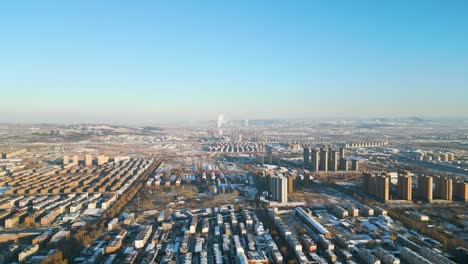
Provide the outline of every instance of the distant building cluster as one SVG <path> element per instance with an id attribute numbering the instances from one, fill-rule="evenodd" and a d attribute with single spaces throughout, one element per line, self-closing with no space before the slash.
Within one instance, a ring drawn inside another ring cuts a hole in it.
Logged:
<path id="1" fill-rule="evenodd" d="M 64 155 L 62 159 L 62 165 L 67 166 L 69 167 L 78 165 L 91 166 L 95 165 L 100 166 L 105 164 L 112 160 L 116 163 L 118 163 L 124 160 L 128 160 L 131 158 L 127 156 L 110 158 L 110 157 L 103 155 L 99 155 L 95 157 L 92 157 L 94 156 L 88 154 L 88 155 L 81 156 L 77 155 L 70 156 L 68 155 Z"/>
<path id="2" fill-rule="evenodd" d="M 376 213 L 374 209 L 370 207 L 360 204 L 354 204 L 351 203 L 347 204 L 333 205 L 332 213 L 337 217 L 341 219 L 344 219 L 350 217 L 355 218 L 359 216 L 364 216 L 371 217 L 375 215 Z M 386 214 L 386 212 L 379 212 L 379 214 Z"/>
<path id="3" fill-rule="evenodd" d="M 119 196 L 126 192 L 139 177 L 154 164 L 152 160 L 135 159 L 114 167 L 104 167 L 97 173 L 103 177 L 94 177 L 90 174 L 83 174 L 77 173 L 67 182 L 61 181 L 61 176 L 50 174 L 39 174 L 31 173 L 29 177 L 11 176 L 12 181 L 6 179 L 1 181 L 0 185 L 12 187 L 6 192 L 16 194 L 26 194 L 24 195 L 8 196 L 0 199 L 0 223 L 7 229 L 16 227 L 22 224 L 27 227 L 32 227 L 36 226 L 47 227 L 59 221 L 73 221 L 79 216 L 100 215 L 112 206 Z M 14 178 L 19 179 L 17 183 Z M 40 186 L 36 188 L 34 184 Z"/>
<path id="4" fill-rule="evenodd" d="M 397 222 L 387 215 L 387 211 L 378 207 L 365 205 L 354 202 L 353 203 L 337 204 L 331 205 L 328 211 L 323 208 L 312 209 L 305 207 L 296 207 L 291 210 L 272 208 L 268 209 L 268 215 L 273 222 L 277 231 L 288 248 L 288 255 L 294 258 L 295 263 L 400 263 L 400 257 L 403 263 L 423 263 L 454 264 L 454 262 L 443 255 L 438 250 L 433 248 L 433 245 L 439 245 L 438 242 L 419 235 L 414 231 L 408 232 Z M 422 219 L 421 221 L 427 221 L 427 216 L 411 212 L 411 217 Z M 382 235 L 382 240 L 374 245 L 370 243 L 378 233 Z M 466 253 L 466 249 L 460 248 L 461 260 Z M 339 233 L 331 232 L 330 227 L 335 230 L 340 229 Z M 393 233 L 398 233 L 398 235 L 389 235 Z M 403 254 L 398 254 L 399 250 Z"/>
<path id="5" fill-rule="evenodd" d="M 164 210 L 159 212 L 152 224 L 139 224 L 134 221 L 126 223 L 116 218 L 111 221 L 116 227 L 108 230 L 112 238 L 108 241 L 100 240 L 96 241 L 83 250 L 78 257 L 74 259 L 74 263 L 121 263 L 116 259 L 117 253 L 122 263 L 177 263 L 188 264 L 197 263 L 202 264 L 243 263 L 247 264 L 252 263 L 264 264 L 273 263 L 283 263 L 283 257 L 278 246 L 258 218 L 254 211 L 248 210 L 234 211 L 232 204 L 220 207 L 188 210 Z"/>
<path id="6" fill-rule="evenodd" d="M 422 151 L 416 156 L 416 160 L 421 161 L 425 160 L 426 161 L 436 161 L 447 162 L 454 161 L 455 159 L 455 154 L 450 152 L 430 152 Z"/>
<path id="7" fill-rule="evenodd" d="M 388 141 L 371 141 L 369 142 L 353 142 L 345 143 L 345 148 L 357 148 L 374 147 L 384 146 L 388 145 Z"/>
<path id="8" fill-rule="evenodd" d="M 150 176 L 146 183 L 147 187 L 163 190 L 174 187 L 176 188 L 188 185 L 201 186 L 207 186 L 209 191 L 213 194 L 220 194 L 233 191 L 235 189 L 249 191 L 248 184 L 248 177 L 244 174 L 239 174 L 238 171 L 233 171 L 229 170 L 229 163 L 224 163 L 219 166 L 214 164 L 205 164 L 202 166 L 188 166 L 183 168 L 166 165 L 159 168 L 154 175 Z M 251 195 L 256 196 L 253 193 Z"/>
<path id="9" fill-rule="evenodd" d="M 282 218 L 278 214 L 277 209 L 272 208 L 268 209 L 268 214 L 278 229 L 282 238 L 287 244 L 293 256 L 296 263 L 315 263 L 310 261 L 309 258 L 319 261 L 324 261 L 322 262 L 315 262 L 318 263 L 326 263 L 324 259 L 315 253 L 317 247 L 314 241 L 313 241 L 307 236 L 301 236 L 301 243 L 288 224 L 284 222 Z M 324 254 L 330 258 L 334 257 L 336 262 L 336 256 L 332 251 L 334 248 L 329 249 L 326 244 L 331 245 L 330 241 L 327 239 L 331 238 L 331 234 L 328 230 L 306 211 L 299 207 L 293 209 L 298 218 L 305 222 L 307 226 L 317 233 L 319 242 L 323 246 L 329 251 Z M 306 254 L 303 250 L 303 244 L 306 245 Z M 275 261 L 274 263 L 279 263 Z"/>
<path id="10" fill-rule="evenodd" d="M 416 136 L 416 138 L 421 139 L 438 140 L 463 140 L 468 139 L 468 135 L 455 135 L 451 136 Z"/>
<path id="11" fill-rule="evenodd" d="M 14 158 L 23 154 L 27 153 L 27 149 L 25 148 L 20 148 L 22 149 L 17 149 L 12 151 L 4 152 L 3 151 L 1 157 L 4 159 L 9 159 Z"/>
<path id="12" fill-rule="evenodd" d="M 188 184 L 195 183 L 197 179 L 196 175 L 198 170 L 197 166 L 194 166 L 183 168 L 182 172 L 178 172 L 176 168 L 171 168 L 169 165 L 164 167 L 160 167 L 156 172 L 154 176 L 152 176 L 147 180 L 146 185 L 148 187 L 170 187 L 172 186 L 179 187 L 183 184 Z"/>
<path id="13" fill-rule="evenodd" d="M 221 142 L 220 142 L 213 146 L 208 146 L 209 153 L 210 152 L 232 153 L 256 152 L 262 152 L 266 149 L 263 143 L 248 142 L 235 143 Z"/>
<path id="14" fill-rule="evenodd" d="M 291 207 L 304 205 L 304 202 L 288 202 L 288 195 L 294 192 L 295 187 L 295 183 L 298 178 L 304 179 L 303 175 L 298 176 L 296 171 L 286 167 L 279 167 L 275 165 L 263 165 L 263 169 L 261 172 L 262 175 L 268 179 L 268 184 L 269 192 L 265 191 L 260 197 L 260 202 L 263 206 L 268 207 L 276 207 L 280 206 L 285 207 Z"/>
<path id="15" fill-rule="evenodd" d="M 440 176 L 418 175 L 418 196 L 422 199 L 431 202 L 435 200 L 446 200 L 450 201 L 454 199 L 464 201 L 468 201 L 468 184 L 463 178 L 455 177 L 444 176 Z"/>
<path id="16" fill-rule="evenodd" d="M 353 170 L 354 171 L 359 171 L 359 161 L 354 159 L 355 160 L 348 161 L 345 157 L 345 148 L 339 148 L 339 149 L 331 147 L 313 148 L 305 147 L 303 153 L 303 160 L 304 168 L 309 168 L 315 172 L 326 172 L 330 171 L 332 172 Z"/>
<path id="17" fill-rule="evenodd" d="M 468 184 L 463 178 L 455 178 L 447 176 L 437 176 L 435 177 L 421 174 L 417 176 L 417 183 L 416 196 L 420 199 L 431 202 L 435 200 L 439 200 L 450 201 L 454 199 L 464 201 L 468 201 Z M 413 188 L 411 172 L 403 170 L 398 173 L 397 188 L 397 199 L 391 199 L 390 191 L 391 177 L 389 173 L 385 172 L 374 173 L 368 172 L 364 172 L 363 181 L 363 189 L 366 193 L 375 197 L 382 202 L 390 202 L 391 200 L 408 201 L 413 201 Z"/>
<path id="18" fill-rule="evenodd" d="M 36 169 L 16 171 L 0 179 L 0 187 L 9 187 L 4 193 L 9 194 L 23 195 L 54 194 L 80 193 L 85 192 L 91 193 L 98 192 L 115 192 L 126 186 L 132 179 L 135 180 L 155 161 L 151 160 L 133 159 L 123 161 L 116 164 L 110 163 L 105 166 L 95 167 L 79 166 L 74 163 L 67 164 L 72 166 L 66 166 L 62 167 L 54 166 L 46 166 Z"/>

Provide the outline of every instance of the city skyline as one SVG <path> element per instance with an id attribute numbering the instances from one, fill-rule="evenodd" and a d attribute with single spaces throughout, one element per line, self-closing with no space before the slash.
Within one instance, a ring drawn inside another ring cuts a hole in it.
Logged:
<path id="1" fill-rule="evenodd" d="M 237 1 L 233 4 L 208 1 L 181 4 L 145 1 L 129 4 L 111 2 L 68 4 L 47 1 L 25 3 L 0 3 L 0 30 L 5 40 L 0 43 L 0 86 L 2 90 L 0 109 L 0 122 L 34 122 L 57 123 L 96 122 L 142 123 L 202 120 L 211 120 L 220 112 L 232 119 L 321 119 L 387 117 L 467 117 L 468 78 L 465 73 L 468 68 L 468 19 L 464 14 L 466 2 L 454 1 L 449 4 L 438 1 L 375 3 L 371 2 L 351 3 L 298 1 L 293 3 Z"/>
<path id="2" fill-rule="evenodd" d="M 83 264 L 270 264 L 379 263 L 464 264 L 468 258 L 468 2 L 459 0 L 370 1 L 308 0 L 168 1 L 90 1 L 0 1 L 0 263 Z"/>

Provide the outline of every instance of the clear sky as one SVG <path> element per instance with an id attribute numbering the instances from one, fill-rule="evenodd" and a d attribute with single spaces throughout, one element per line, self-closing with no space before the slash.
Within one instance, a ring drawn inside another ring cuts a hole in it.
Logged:
<path id="1" fill-rule="evenodd" d="M 310 1 L 255 1 L 251 0 L 221 1 L 155 1 L 0 1 L 0 121 L 127 121 L 146 120 L 151 121 L 215 119 L 218 113 L 223 113 L 227 119 L 373 117 L 387 116 L 468 117 L 468 1 L 407 1 Z"/>

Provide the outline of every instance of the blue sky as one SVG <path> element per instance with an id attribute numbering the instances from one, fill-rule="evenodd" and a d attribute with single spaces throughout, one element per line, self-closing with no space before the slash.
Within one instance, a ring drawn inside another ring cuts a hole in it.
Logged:
<path id="1" fill-rule="evenodd" d="M 464 117 L 468 116 L 468 1 L 176 1 L 4 1 L 0 3 L 0 119 L 24 121 L 151 121 L 215 119 L 218 113 L 224 113 L 228 119 L 280 118 L 326 118 L 387 116 Z"/>

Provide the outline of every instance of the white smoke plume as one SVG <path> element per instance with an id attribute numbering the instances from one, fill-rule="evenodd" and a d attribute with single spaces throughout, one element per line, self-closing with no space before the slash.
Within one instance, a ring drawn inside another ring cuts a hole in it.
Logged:
<path id="1" fill-rule="evenodd" d="M 218 117 L 217 124 L 219 129 L 221 126 L 224 122 L 224 116 L 223 114 L 219 114 Z"/>

